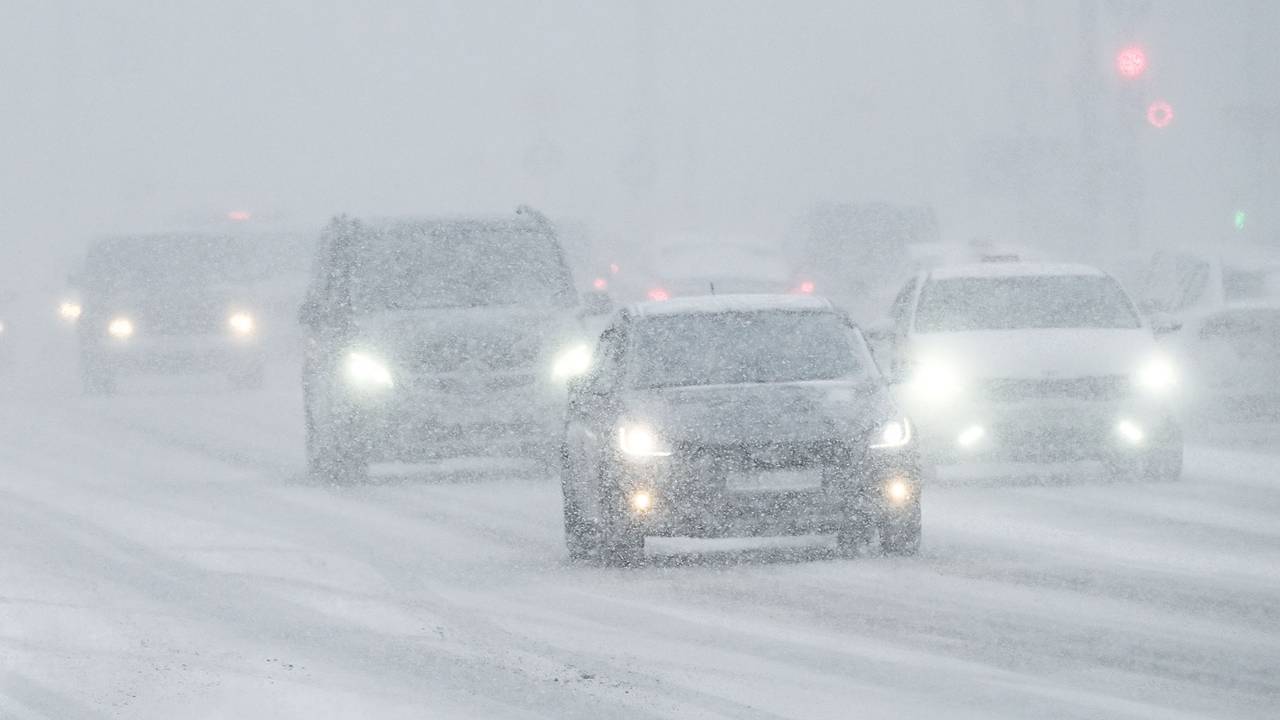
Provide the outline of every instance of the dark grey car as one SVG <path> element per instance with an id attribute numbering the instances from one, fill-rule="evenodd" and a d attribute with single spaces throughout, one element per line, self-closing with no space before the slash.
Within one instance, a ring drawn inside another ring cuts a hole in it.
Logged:
<path id="1" fill-rule="evenodd" d="M 646 536 L 731 536 L 835 534 L 842 550 L 853 551 L 876 539 L 887 553 L 914 554 L 920 543 L 920 472 L 910 424 L 896 408 L 858 330 L 825 301 L 803 296 L 717 296 L 639 304 L 620 311 L 598 341 L 590 370 L 571 385 L 564 442 L 562 483 L 566 540 L 572 558 L 595 556 L 615 565 L 640 561 Z"/>

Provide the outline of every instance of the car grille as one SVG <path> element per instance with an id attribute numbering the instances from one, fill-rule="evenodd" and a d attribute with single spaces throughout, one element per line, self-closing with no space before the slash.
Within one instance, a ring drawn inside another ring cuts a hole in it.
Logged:
<path id="1" fill-rule="evenodd" d="M 426 373 L 477 372 L 513 370 L 528 367 L 536 363 L 539 356 L 539 344 L 529 338 L 507 335 L 494 336 L 458 336 L 436 339 L 418 344 L 411 352 L 411 361 L 417 371 Z"/>
<path id="2" fill-rule="evenodd" d="M 1071 399 L 1101 401 L 1122 399 L 1130 394 L 1132 381 L 1125 375 L 1107 375 L 1075 378 L 1009 379 L 996 379 L 985 381 L 982 388 L 985 396 L 992 401 L 1001 402 L 1048 399 Z"/>

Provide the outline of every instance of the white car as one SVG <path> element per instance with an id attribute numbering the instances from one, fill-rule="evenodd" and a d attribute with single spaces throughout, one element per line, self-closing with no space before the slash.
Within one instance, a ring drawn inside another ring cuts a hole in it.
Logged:
<path id="1" fill-rule="evenodd" d="M 992 262 L 927 270 L 908 281 L 895 298 L 889 319 L 872 327 L 881 363 L 890 365 L 904 407 L 917 428 L 924 453 L 937 464 L 970 460 L 1028 462 L 1104 461 L 1114 470 L 1158 480 L 1177 479 L 1182 467 L 1182 432 L 1173 407 L 1180 379 L 1174 362 L 1157 347 L 1152 326 L 1144 322 L 1127 293 L 1113 277 L 1085 265 L 1012 262 Z"/>
<path id="2" fill-rule="evenodd" d="M 1147 312 L 1173 314 L 1184 329 L 1169 340 L 1173 350 L 1178 354 L 1197 392 L 1191 400 L 1200 411 L 1228 412 L 1231 417 L 1250 418 L 1280 410 L 1280 373 L 1276 373 L 1276 359 L 1280 354 L 1280 251 L 1268 248 L 1237 247 L 1224 250 L 1156 253 L 1149 268 L 1139 305 Z"/>

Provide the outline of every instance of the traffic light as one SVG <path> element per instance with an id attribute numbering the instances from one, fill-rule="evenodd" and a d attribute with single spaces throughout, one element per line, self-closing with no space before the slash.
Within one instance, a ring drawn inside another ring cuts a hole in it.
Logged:
<path id="1" fill-rule="evenodd" d="M 1115 66 L 1118 73 L 1122 78 L 1131 80 L 1139 78 L 1146 72 L 1148 63 L 1146 52 L 1140 45 L 1131 45 L 1123 48 L 1117 53 L 1115 60 Z"/>
<path id="2" fill-rule="evenodd" d="M 1242 231 L 1246 228 L 1247 215 L 1244 210 L 1238 210 L 1234 213 L 1233 222 L 1234 226 L 1237 231 Z"/>

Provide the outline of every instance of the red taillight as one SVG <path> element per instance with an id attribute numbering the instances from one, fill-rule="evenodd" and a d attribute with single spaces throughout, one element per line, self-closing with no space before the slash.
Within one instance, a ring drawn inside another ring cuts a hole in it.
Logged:
<path id="1" fill-rule="evenodd" d="M 805 280 L 801 282 L 795 291 L 802 294 L 812 294 L 815 289 L 814 282 Z"/>
<path id="2" fill-rule="evenodd" d="M 251 219 L 251 215 L 248 211 L 240 210 L 236 210 L 228 212 L 227 216 L 229 220 L 239 222 L 247 221 Z"/>
<path id="3" fill-rule="evenodd" d="M 609 264 L 609 270 L 611 274 L 618 274 L 620 268 L 617 262 Z"/>
<path id="4" fill-rule="evenodd" d="M 599 277 L 593 281 L 593 285 L 594 289 L 602 291 L 607 288 L 608 284 L 605 278 Z"/>
<path id="5" fill-rule="evenodd" d="M 654 301 L 667 301 L 670 297 L 669 293 L 664 289 L 659 287 L 650 290 L 647 294 L 648 299 Z"/>

